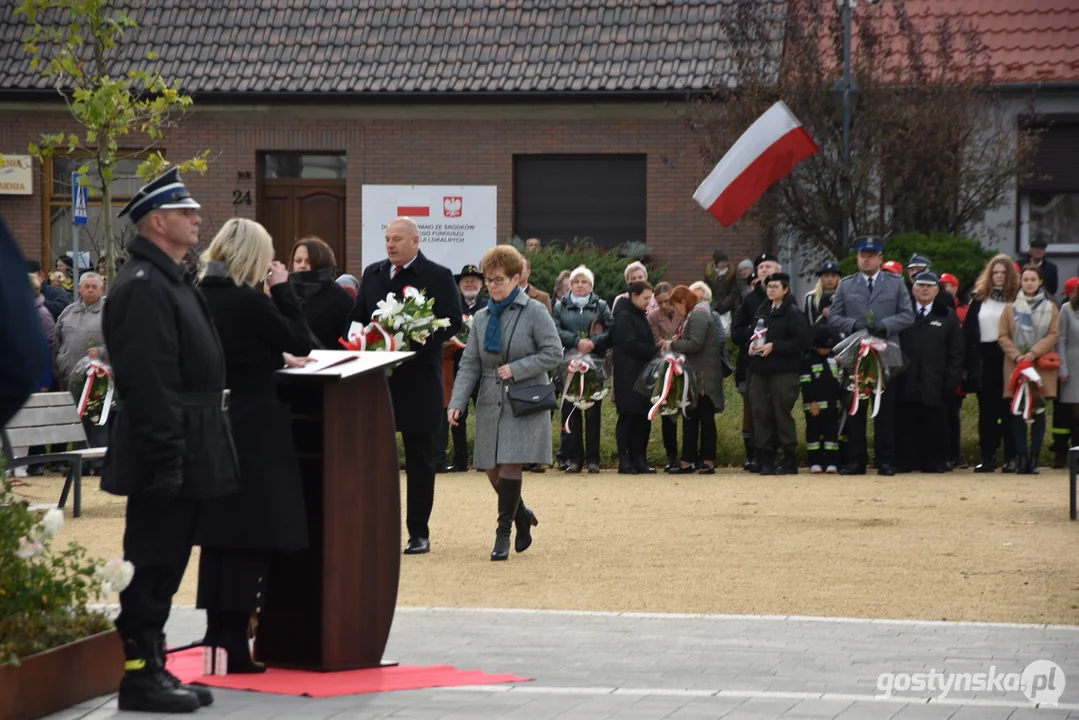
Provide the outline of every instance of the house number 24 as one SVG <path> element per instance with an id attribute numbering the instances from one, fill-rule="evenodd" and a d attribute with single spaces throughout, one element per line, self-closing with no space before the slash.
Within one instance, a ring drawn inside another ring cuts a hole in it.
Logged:
<path id="1" fill-rule="evenodd" d="M 234 190 L 233 192 L 232 205 L 252 205 L 251 191 Z"/>

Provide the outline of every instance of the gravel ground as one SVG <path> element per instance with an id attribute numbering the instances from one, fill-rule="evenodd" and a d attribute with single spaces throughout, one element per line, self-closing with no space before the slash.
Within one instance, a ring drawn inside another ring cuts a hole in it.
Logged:
<path id="1" fill-rule="evenodd" d="M 1066 473 L 1044 470 L 1040 476 L 952 474 L 846 478 L 836 476 L 758 477 L 731 470 L 712 476 L 620 476 L 607 471 L 598 475 L 528 474 L 523 494 L 540 519 L 533 548 L 501 564 L 488 561 L 496 523 L 496 496 L 481 473 L 439 475 L 432 523 L 432 553 L 403 559 L 399 599 L 401 606 L 453 606 L 701 613 L 763 614 L 1079 624 L 1079 583 L 1075 561 L 1079 524 L 1068 521 Z M 76 540 L 102 558 L 121 554 L 124 501 L 99 491 L 96 478 L 86 479 L 83 517 L 65 522 L 59 541 Z M 16 492 L 31 502 L 56 502 L 62 478 L 33 478 Z M 196 554 L 175 602 L 194 603 Z"/>

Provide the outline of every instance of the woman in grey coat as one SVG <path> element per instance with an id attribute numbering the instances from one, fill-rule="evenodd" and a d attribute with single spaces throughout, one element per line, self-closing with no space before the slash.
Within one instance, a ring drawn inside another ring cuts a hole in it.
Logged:
<path id="1" fill-rule="evenodd" d="M 1069 412 L 1072 419 L 1079 415 L 1079 375 L 1073 383 L 1070 372 L 1074 370 L 1079 374 L 1079 288 L 1063 303 L 1059 315 L 1059 331 L 1057 349 L 1061 362 L 1058 372 L 1058 399 L 1063 412 Z M 1075 446 L 1079 436 L 1079 423 L 1073 420 L 1071 446 Z"/>
<path id="2" fill-rule="evenodd" d="M 474 314 L 472 329 L 459 366 L 447 412 L 448 422 L 455 427 L 478 385 L 474 465 L 485 471 L 498 496 L 498 525 L 491 560 L 508 559 L 511 524 L 516 524 L 515 550 L 522 553 L 531 543 L 531 526 L 539 523 L 521 499 L 522 465 L 545 464 L 551 461 L 552 448 L 550 411 L 546 411 L 515 417 L 505 393 L 510 386 L 527 387 L 548 384 L 548 373 L 558 366 L 562 357 L 562 345 L 553 320 L 544 307 L 519 290 L 520 276 L 523 270 L 523 258 L 513 246 L 500 245 L 486 252 L 481 264 L 490 298 L 487 307 Z"/>

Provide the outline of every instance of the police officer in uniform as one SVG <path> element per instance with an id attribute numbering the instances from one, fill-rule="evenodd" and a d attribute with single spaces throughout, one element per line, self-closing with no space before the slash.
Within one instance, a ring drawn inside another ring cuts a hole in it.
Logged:
<path id="1" fill-rule="evenodd" d="M 914 322 L 911 298 L 902 279 L 894 275 L 881 271 L 883 239 L 875 236 L 866 236 L 856 240 L 858 273 L 842 279 L 836 291 L 828 320 L 829 325 L 845 335 L 864 329 L 874 336 L 898 341 L 900 333 Z M 882 395 L 878 414 L 874 421 L 875 435 L 875 464 L 880 475 L 894 476 L 894 439 L 896 388 L 889 383 Z M 866 414 L 869 403 L 861 403 L 857 413 L 846 418 L 845 464 L 839 473 L 846 475 L 864 475 L 868 462 L 868 450 L 866 444 Z"/>
<path id="2" fill-rule="evenodd" d="M 137 227 L 137 235 L 127 247 L 129 259 L 111 284 L 103 319 L 103 334 L 111 354 L 118 406 L 110 418 L 110 437 L 101 486 L 106 492 L 127 497 L 124 555 L 135 566 L 132 582 L 120 595 L 121 610 L 116 622 L 127 660 L 118 698 L 119 709 L 159 713 L 188 713 L 214 701 L 207 688 L 183 685 L 165 669 L 165 623 L 188 562 L 202 500 L 236 491 L 238 473 L 227 416 L 224 356 L 207 307 L 180 263 L 198 240 L 199 208 L 174 169 L 141 189 L 121 211 Z"/>
<path id="3" fill-rule="evenodd" d="M 897 472 L 920 470 L 925 473 L 941 473 L 947 471 L 946 462 L 949 458 L 948 407 L 961 381 L 964 358 L 963 336 L 955 310 L 947 302 L 939 302 L 939 279 L 934 272 L 925 271 L 913 277 L 915 323 L 900 333 L 900 345 L 909 362 L 906 368 L 896 380 L 898 396 L 898 421 L 903 430 L 898 439 Z"/>

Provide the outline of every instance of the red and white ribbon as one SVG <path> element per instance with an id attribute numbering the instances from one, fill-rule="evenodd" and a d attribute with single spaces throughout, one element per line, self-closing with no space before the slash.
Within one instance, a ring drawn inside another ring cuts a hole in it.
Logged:
<path id="1" fill-rule="evenodd" d="M 1032 422 L 1037 410 L 1035 405 L 1036 395 L 1036 388 L 1040 389 L 1042 382 L 1041 378 L 1030 361 L 1024 359 L 1019 362 L 1009 381 L 1009 391 L 1013 394 L 1010 408 L 1013 415 L 1020 416 L 1028 423 Z"/>
<path id="2" fill-rule="evenodd" d="M 361 329 L 358 323 L 353 323 L 349 331 L 348 341 L 339 337 L 339 343 L 347 349 L 354 351 L 367 351 L 367 336 L 373 331 L 379 332 L 386 346 L 382 349 L 388 351 L 394 351 L 398 349 L 397 339 L 392 335 L 377 321 L 373 321 Z"/>
<path id="3" fill-rule="evenodd" d="M 875 418 L 879 411 L 882 394 L 884 390 L 883 371 L 883 365 L 879 354 L 888 347 L 884 341 L 874 338 L 866 337 L 861 340 L 858 355 L 852 372 L 853 390 L 853 398 L 848 414 L 853 416 L 858 412 L 860 404 L 860 394 L 861 364 L 863 359 L 871 353 L 877 354 L 876 367 L 873 395 L 873 403 L 870 417 Z"/>
<path id="4" fill-rule="evenodd" d="M 78 414 L 81 418 L 85 413 L 90 400 L 95 379 L 103 377 L 107 379 L 107 388 L 103 402 L 101 412 L 97 425 L 102 426 L 106 424 L 112 403 L 114 388 L 111 373 L 107 365 L 97 360 L 91 360 L 86 376 L 78 407 Z"/>
<path id="5" fill-rule="evenodd" d="M 569 361 L 563 390 L 562 403 L 565 403 L 567 394 L 574 375 L 577 375 L 579 384 L 578 393 L 578 400 L 573 403 L 573 407 L 567 415 L 563 428 L 564 432 L 570 433 L 569 423 L 574 410 L 577 409 L 578 403 L 584 400 L 585 384 L 585 373 L 591 369 L 590 364 L 581 358 L 576 358 Z"/>
<path id="6" fill-rule="evenodd" d="M 661 392 L 657 401 L 649 411 L 647 416 L 650 421 L 654 420 L 656 414 L 660 412 L 668 397 L 673 386 L 675 376 L 683 376 L 685 357 L 667 354 L 663 359 L 666 364 Z M 688 404 L 688 383 L 683 382 L 683 395 L 681 399 L 682 412 L 684 413 Z"/>

